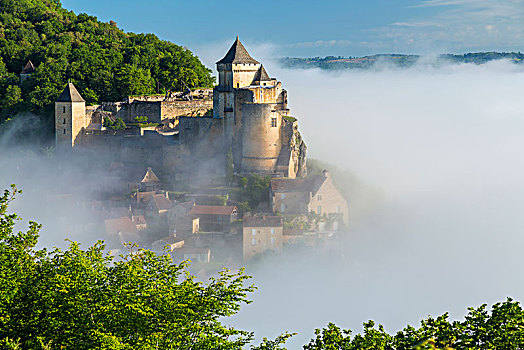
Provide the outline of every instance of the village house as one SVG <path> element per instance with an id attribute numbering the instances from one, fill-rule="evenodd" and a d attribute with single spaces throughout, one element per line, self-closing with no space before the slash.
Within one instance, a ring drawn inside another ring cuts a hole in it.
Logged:
<path id="1" fill-rule="evenodd" d="M 278 216 L 245 216 L 243 220 L 243 258 L 245 262 L 257 254 L 261 254 L 269 250 L 278 251 L 282 250 L 283 238 L 283 218 Z"/>
<path id="2" fill-rule="evenodd" d="M 106 232 L 114 243 L 119 245 L 123 245 L 130 242 L 137 244 L 140 246 L 144 246 L 148 243 L 147 237 L 141 233 L 147 228 L 147 223 L 145 219 L 142 215 L 134 216 L 131 215 L 118 218 L 104 220 Z"/>
<path id="3" fill-rule="evenodd" d="M 162 193 L 151 195 L 149 200 L 144 211 L 146 217 L 163 217 L 167 216 L 168 210 L 173 207 L 173 204 L 168 198 L 167 192 Z"/>
<path id="4" fill-rule="evenodd" d="M 340 193 L 335 186 L 328 171 L 324 170 L 321 175 L 316 176 L 304 179 L 275 179 L 271 180 L 270 189 L 270 204 L 273 212 L 284 214 L 295 214 L 307 215 L 313 212 L 323 218 L 319 225 L 319 230 L 327 229 L 335 231 L 348 226 L 349 214 L 348 203 Z"/>
<path id="5" fill-rule="evenodd" d="M 195 204 L 194 202 L 184 202 L 178 203 L 175 206 L 168 210 L 167 221 L 170 232 L 177 235 L 177 237 L 185 237 L 192 234 L 199 232 L 200 227 L 199 226 L 200 219 L 191 215 L 191 211 Z"/>
<path id="6" fill-rule="evenodd" d="M 209 263 L 211 259 L 211 248 L 185 247 L 181 248 L 176 248 L 171 252 L 171 256 L 174 263 L 178 263 L 189 260 L 193 263 Z"/>
<path id="7" fill-rule="evenodd" d="M 166 246 L 168 251 L 172 252 L 174 249 L 183 247 L 185 243 L 184 239 L 176 237 L 177 236 L 171 235 L 173 236 L 168 236 L 160 239 L 152 243 L 152 250 L 159 253 L 162 253 L 166 248 Z"/>
<path id="8" fill-rule="evenodd" d="M 196 205 L 191 209 L 190 215 L 200 218 L 199 223 L 200 231 L 207 232 L 215 232 L 230 233 L 232 230 L 232 223 L 237 219 L 238 211 L 236 206 L 218 206 Z"/>

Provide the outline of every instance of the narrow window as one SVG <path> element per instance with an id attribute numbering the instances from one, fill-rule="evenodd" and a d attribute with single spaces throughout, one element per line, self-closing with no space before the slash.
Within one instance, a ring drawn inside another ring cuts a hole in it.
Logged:
<path id="1" fill-rule="evenodd" d="M 63 129 L 63 134 L 66 134 L 66 129 Z"/>
<path id="2" fill-rule="evenodd" d="M 63 106 L 63 113 L 66 113 L 66 108 L 67 107 Z"/>
<path id="3" fill-rule="evenodd" d="M 275 241 L 275 238 L 273 237 L 271 237 L 271 245 L 274 245 Z"/>
<path id="4" fill-rule="evenodd" d="M 256 234 L 256 230 L 254 229 L 252 229 L 252 235 L 255 236 Z"/>
<path id="5" fill-rule="evenodd" d="M 322 195 L 317 195 L 317 200 L 320 200 L 318 201 L 322 200 Z"/>
<path id="6" fill-rule="evenodd" d="M 321 212 L 321 206 L 317 206 L 317 214 L 319 214 L 320 216 Z"/>
<path id="7" fill-rule="evenodd" d="M 283 193 L 281 195 L 281 199 L 285 199 L 286 195 L 287 194 Z"/>
<path id="8" fill-rule="evenodd" d="M 239 88 L 239 83 L 237 81 L 237 88 Z"/>
<path id="9" fill-rule="evenodd" d="M 66 119 L 64 117 L 63 122 L 63 124 L 66 124 Z"/>
<path id="10" fill-rule="evenodd" d="M 256 245 L 256 240 L 254 237 L 252 240 L 252 245 Z"/>
<path id="11" fill-rule="evenodd" d="M 275 118 L 271 118 L 271 127 L 277 127 L 277 119 Z"/>
<path id="12" fill-rule="evenodd" d="M 336 213 L 340 213 L 341 212 L 340 207 L 340 205 L 337 205 L 336 208 Z"/>
<path id="13" fill-rule="evenodd" d="M 275 233 L 275 229 L 273 228 L 271 228 L 271 234 L 274 235 Z"/>

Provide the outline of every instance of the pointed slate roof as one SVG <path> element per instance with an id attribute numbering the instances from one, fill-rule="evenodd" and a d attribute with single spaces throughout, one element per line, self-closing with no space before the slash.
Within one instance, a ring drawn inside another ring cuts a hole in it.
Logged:
<path id="1" fill-rule="evenodd" d="M 236 64 L 259 64 L 259 62 L 252 58 L 247 51 L 237 36 L 236 40 L 231 47 L 227 53 L 224 58 L 217 62 L 217 64 L 229 63 Z"/>
<path id="2" fill-rule="evenodd" d="M 158 178 L 154 172 L 153 172 L 151 167 L 148 167 L 145 175 L 141 182 L 144 183 L 160 182 L 159 178 Z"/>
<path id="3" fill-rule="evenodd" d="M 255 74 L 254 79 L 253 77 L 253 82 L 271 81 L 271 79 L 262 64 Z"/>
<path id="4" fill-rule="evenodd" d="M 56 101 L 57 102 L 85 102 L 85 101 L 80 94 L 76 88 L 73 84 L 74 83 L 68 83 L 68 84 Z"/>
<path id="5" fill-rule="evenodd" d="M 30 74 L 35 72 L 36 70 L 32 62 L 29 60 L 24 68 L 21 72 L 20 74 Z"/>

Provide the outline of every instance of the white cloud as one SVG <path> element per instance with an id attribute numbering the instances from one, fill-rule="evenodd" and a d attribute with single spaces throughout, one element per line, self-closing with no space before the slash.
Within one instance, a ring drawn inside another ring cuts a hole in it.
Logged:
<path id="1" fill-rule="evenodd" d="M 433 14 L 413 17 L 409 20 L 394 22 L 388 26 L 374 31 L 376 39 L 375 46 L 388 45 L 400 48 L 415 47 L 420 53 L 454 51 L 497 50 L 514 50 L 520 48 L 524 39 L 524 2 L 520 0 L 426 0 L 412 8 L 424 8 L 435 7 Z"/>

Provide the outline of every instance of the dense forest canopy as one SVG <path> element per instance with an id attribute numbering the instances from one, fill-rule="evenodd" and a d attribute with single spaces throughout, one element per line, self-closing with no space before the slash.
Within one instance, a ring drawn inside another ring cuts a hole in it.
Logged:
<path id="1" fill-rule="evenodd" d="M 78 15 L 61 7 L 60 0 L 0 0 L 0 98 L 0 122 L 20 112 L 25 111 L 41 114 L 51 106 L 68 81 L 73 81 L 87 103 L 95 104 L 102 101 L 117 101 L 129 95 L 160 93 L 170 90 L 178 91 L 186 85 L 191 88 L 198 87 L 210 87 L 215 83 L 211 73 L 191 51 L 167 41 L 161 40 L 153 34 L 142 34 L 126 33 L 117 27 L 116 22 L 105 23 L 92 16 L 83 13 Z M 20 84 L 19 74 L 30 59 L 37 70 L 30 79 Z"/>

